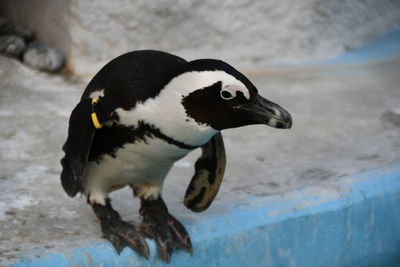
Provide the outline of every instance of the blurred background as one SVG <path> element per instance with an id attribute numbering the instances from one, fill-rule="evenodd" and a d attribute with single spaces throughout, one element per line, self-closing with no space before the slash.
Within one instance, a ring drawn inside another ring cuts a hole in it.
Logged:
<path id="1" fill-rule="evenodd" d="M 242 69 L 253 70 L 275 65 L 318 61 L 334 57 L 344 52 L 352 50 L 368 42 L 400 27 L 400 0 L 304 0 L 300 1 L 284 0 L 266 1 L 248 0 L 226 1 L 165 0 L 155 1 L 137 0 L 98 1 L 76 0 L 0 0 L 0 16 L 17 25 L 23 26 L 33 31 L 38 40 L 59 48 L 65 53 L 67 71 L 82 76 L 92 76 L 100 67 L 113 58 L 125 52 L 141 49 L 157 49 L 171 52 L 189 60 L 199 58 L 220 58 Z"/>

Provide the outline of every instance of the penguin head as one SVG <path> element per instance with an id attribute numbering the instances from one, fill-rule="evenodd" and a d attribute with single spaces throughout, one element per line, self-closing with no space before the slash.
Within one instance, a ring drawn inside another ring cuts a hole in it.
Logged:
<path id="1" fill-rule="evenodd" d="M 292 127 L 292 120 L 290 114 L 283 108 L 258 94 L 257 88 L 252 84 L 248 78 L 231 66 L 223 61 L 210 59 L 202 59 L 188 62 L 183 72 L 179 76 L 181 83 L 181 87 L 186 85 L 191 88 L 188 93 L 182 96 L 182 104 L 188 117 L 200 124 L 206 124 L 217 130 L 232 128 L 255 124 L 265 124 L 275 128 L 287 129 Z"/>

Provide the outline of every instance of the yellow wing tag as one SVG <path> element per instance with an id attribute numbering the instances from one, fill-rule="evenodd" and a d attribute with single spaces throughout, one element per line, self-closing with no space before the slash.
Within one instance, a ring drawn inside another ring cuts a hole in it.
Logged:
<path id="1" fill-rule="evenodd" d="M 97 115 L 94 111 L 91 114 L 92 121 L 95 128 L 98 129 L 102 128 L 103 126 L 103 124 L 99 122 Z M 96 98 L 92 100 L 92 106 L 94 106 L 98 103 L 99 99 L 100 98 Z"/>

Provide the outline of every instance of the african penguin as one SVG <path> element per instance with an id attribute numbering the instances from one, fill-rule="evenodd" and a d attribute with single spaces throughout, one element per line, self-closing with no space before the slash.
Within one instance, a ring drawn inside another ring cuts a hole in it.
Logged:
<path id="1" fill-rule="evenodd" d="M 89 203 L 100 222 L 103 236 L 111 242 L 119 253 L 127 245 L 148 259 L 149 249 L 144 237 L 149 237 L 155 240 L 160 257 L 168 263 L 173 249 L 183 249 L 191 253 L 192 247 L 189 236 L 183 225 L 170 214 L 162 198 L 162 188 L 165 177 L 175 162 L 197 148 L 202 148 L 202 155 L 195 163 L 195 173 L 186 192 L 184 203 L 191 210 L 199 212 L 208 208 L 217 193 L 223 177 L 226 162 L 224 146 L 220 130 L 254 124 L 264 124 L 277 128 L 291 128 L 292 122 L 290 114 L 280 106 L 260 96 L 256 88 L 244 75 L 223 61 L 211 59 L 201 59 L 188 62 L 180 57 L 160 51 L 145 50 L 131 52 L 117 57 L 103 67 L 89 83 L 80 101 L 71 113 L 69 122 L 68 137 L 63 147 L 65 154 L 61 161 L 62 167 L 61 180 L 63 188 L 70 197 L 74 197 L 78 192 L 85 194 Z M 118 212 L 113 209 L 108 193 L 126 186 L 131 186 L 134 196 L 140 197 L 141 203 L 140 213 L 143 219 L 141 225 L 135 226 L 123 221 Z"/>

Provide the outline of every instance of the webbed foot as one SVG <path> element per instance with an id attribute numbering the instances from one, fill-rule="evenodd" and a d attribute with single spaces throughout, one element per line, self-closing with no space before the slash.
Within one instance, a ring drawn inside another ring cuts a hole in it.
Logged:
<path id="1" fill-rule="evenodd" d="M 140 233 L 139 229 L 133 225 L 126 222 L 122 221 L 120 216 L 111 206 L 110 200 L 108 198 L 105 206 L 97 204 L 92 204 L 92 207 L 96 215 L 100 220 L 103 237 L 104 238 L 110 241 L 118 253 L 118 254 L 122 251 L 124 247 L 130 247 L 141 255 L 148 259 L 149 255 L 149 249 L 147 244 L 144 238 Z"/>
<path id="2" fill-rule="evenodd" d="M 161 198 L 154 200 L 146 200 L 142 199 L 141 202 L 140 214 L 142 215 L 143 219 L 141 226 L 142 233 L 147 237 L 153 238 L 156 243 L 159 256 L 166 262 L 169 263 L 172 252 L 176 249 L 183 249 L 192 255 L 192 247 L 189 235 L 183 225 L 170 214 L 169 213 L 165 203 Z"/>

